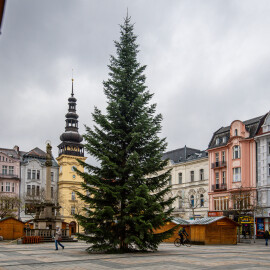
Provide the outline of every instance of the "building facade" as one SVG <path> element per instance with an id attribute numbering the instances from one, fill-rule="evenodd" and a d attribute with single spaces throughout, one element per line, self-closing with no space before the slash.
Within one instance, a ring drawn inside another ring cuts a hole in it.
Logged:
<path id="1" fill-rule="evenodd" d="M 19 201 L 20 178 L 20 153 L 19 148 L 20 147 L 16 146 L 12 149 L 0 148 L 0 188 L 1 202 L 0 209 L 7 207 L 4 205 L 9 202 L 7 197 L 17 197 Z M 19 214 L 19 204 L 17 205 L 13 205 L 12 208 L 13 210 L 10 211 L 9 214 L 13 214 L 17 218 Z"/>
<path id="2" fill-rule="evenodd" d="M 265 230 L 269 230 L 270 214 L 270 113 L 268 113 L 260 130 L 255 138 L 257 145 L 257 179 L 258 205 L 259 207 L 256 214 L 257 234 L 263 234 Z"/>
<path id="3" fill-rule="evenodd" d="M 34 218 L 36 210 L 34 205 L 41 203 L 45 201 L 46 172 L 46 152 L 36 147 L 30 151 L 25 153 L 21 157 L 21 179 L 20 192 L 21 206 L 20 217 L 22 221 L 27 221 Z M 51 177 L 51 195 L 53 202 L 57 203 L 59 167 L 57 163 L 54 158 L 52 158 Z"/>
<path id="4" fill-rule="evenodd" d="M 263 123 L 265 116 L 261 116 L 243 122 L 239 120 L 233 121 L 230 126 L 222 127 L 214 133 L 208 147 L 209 159 L 209 216 L 228 215 L 236 221 L 242 224 L 242 230 L 251 235 L 253 232 L 253 218 L 254 210 L 257 206 L 256 191 L 256 144 L 254 138 Z"/>
<path id="5" fill-rule="evenodd" d="M 73 78 L 72 81 L 72 91 L 71 96 L 68 100 L 68 112 L 66 115 L 66 123 L 65 132 L 59 137 L 62 142 L 58 147 L 59 149 L 59 155 L 57 159 L 59 166 L 58 199 L 59 203 L 61 207 L 61 214 L 64 221 L 68 223 L 71 233 L 73 234 L 77 232 L 79 228 L 73 215 L 76 214 L 80 214 L 84 206 L 83 202 L 79 199 L 75 193 L 75 191 L 83 192 L 81 185 L 83 180 L 75 171 L 76 168 L 80 171 L 84 171 L 84 169 L 77 160 L 85 161 L 87 157 L 84 157 L 84 148 L 81 143 L 83 139 L 81 135 L 78 132 L 78 115 L 76 112 L 76 99 L 73 92 Z"/>
<path id="6" fill-rule="evenodd" d="M 165 159 L 169 159 L 169 163 L 166 169 L 172 169 L 170 183 L 172 186 L 171 196 L 177 197 L 172 206 L 174 209 L 172 215 L 176 217 L 180 217 L 184 219 L 193 219 L 207 217 L 208 207 L 208 152 L 186 147 L 164 153 L 163 158 Z"/>

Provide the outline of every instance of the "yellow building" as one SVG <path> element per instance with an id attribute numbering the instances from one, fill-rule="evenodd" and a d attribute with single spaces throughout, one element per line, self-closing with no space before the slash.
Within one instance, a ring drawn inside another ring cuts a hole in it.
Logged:
<path id="1" fill-rule="evenodd" d="M 61 207 L 61 214 L 64 221 L 69 224 L 71 234 L 78 232 L 78 228 L 76 220 L 74 218 L 73 214 L 80 214 L 84 205 L 82 201 L 78 197 L 75 193 L 76 190 L 82 192 L 81 182 L 84 180 L 81 177 L 77 175 L 74 169 L 75 168 L 81 171 L 85 169 L 78 163 L 77 159 L 84 161 L 87 159 L 84 156 L 84 148 L 81 143 L 83 139 L 81 135 L 78 132 L 78 116 L 76 113 L 76 99 L 73 92 L 73 78 L 72 81 L 72 91 L 71 96 L 68 100 L 68 112 L 65 117 L 66 117 L 66 123 L 65 132 L 59 137 L 62 142 L 58 147 L 59 149 L 59 155 L 57 159 L 59 166 L 58 197 L 58 201 Z"/>

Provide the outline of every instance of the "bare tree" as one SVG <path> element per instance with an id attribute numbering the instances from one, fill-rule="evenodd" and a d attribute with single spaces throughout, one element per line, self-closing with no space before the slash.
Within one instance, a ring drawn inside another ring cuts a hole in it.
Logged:
<path id="1" fill-rule="evenodd" d="M 240 224 L 244 217 L 250 217 L 250 219 L 254 218 L 256 211 L 260 211 L 261 207 L 258 204 L 257 200 L 256 189 L 252 187 L 244 187 L 240 186 L 238 187 L 230 190 L 229 201 L 229 213 L 234 216 L 234 217 Z M 238 230 L 238 242 L 240 242 L 240 236 L 242 228 L 240 227 Z M 254 227 L 252 223 L 252 227 Z M 251 234 L 250 237 L 251 239 Z"/>
<path id="2" fill-rule="evenodd" d="M 0 198 L 0 217 L 1 219 L 5 217 L 16 217 L 18 213 L 19 207 L 20 209 L 21 202 L 18 196 L 4 194 L 3 196 L 1 193 Z"/>
<path id="3" fill-rule="evenodd" d="M 38 192 L 32 192 L 26 193 L 22 196 L 22 200 L 24 204 L 23 207 L 22 207 L 26 214 L 31 215 L 34 219 L 37 209 L 37 208 L 40 204 L 45 203 L 46 197 L 45 190 L 44 188 L 40 188 L 42 189 Z M 57 191 L 53 191 L 52 198 L 53 199 L 51 199 L 54 204 L 57 204 Z"/>
<path id="4" fill-rule="evenodd" d="M 207 199 L 205 195 L 206 194 L 206 190 L 203 188 L 199 188 L 197 189 L 191 189 L 189 190 L 187 195 L 185 197 L 184 195 L 183 201 L 185 205 L 185 208 L 190 210 L 192 214 L 192 218 L 195 220 L 196 219 L 196 215 L 195 214 L 198 209 L 204 207 Z"/>

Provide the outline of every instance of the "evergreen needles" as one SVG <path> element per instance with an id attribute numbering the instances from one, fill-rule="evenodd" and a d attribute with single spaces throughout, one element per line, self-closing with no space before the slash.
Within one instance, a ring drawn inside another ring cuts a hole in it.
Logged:
<path id="1" fill-rule="evenodd" d="M 143 73 L 146 67 L 139 64 L 137 60 L 138 48 L 130 19 L 126 17 L 121 29 L 120 42 L 115 42 L 116 50 L 116 57 L 111 55 L 109 69 L 109 79 L 104 82 L 104 91 L 107 97 L 107 113 L 103 115 L 97 107 L 92 115 L 96 125 L 92 128 L 86 127 L 87 132 L 84 138 L 86 142 L 85 149 L 100 162 L 100 166 L 94 166 L 81 162 L 87 172 L 78 172 L 84 179 L 83 187 L 87 195 L 77 192 L 87 206 L 84 215 L 76 215 L 77 220 L 84 228 L 87 234 L 79 234 L 78 237 L 90 243 L 89 251 L 120 252 L 156 250 L 160 242 L 172 235 L 173 230 L 157 234 L 152 232 L 170 220 L 171 206 L 174 199 L 167 196 L 170 189 L 168 182 L 170 171 L 164 171 L 167 161 L 161 159 L 166 146 L 165 140 L 157 137 L 161 130 L 162 115 L 155 113 L 157 104 L 149 104 L 152 97 L 145 85 L 145 77 Z"/>

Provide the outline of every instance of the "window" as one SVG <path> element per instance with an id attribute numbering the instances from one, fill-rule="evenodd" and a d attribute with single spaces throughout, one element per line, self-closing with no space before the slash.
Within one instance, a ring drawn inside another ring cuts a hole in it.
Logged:
<path id="1" fill-rule="evenodd" d="M 224 164 L 225 160 L 225 151 L 222 151 L 222 161 Z"/>
<path id="2" fill-rule="evenodd" d="M 238 136 L 238 131 L 239 130 L 235 129 L 234 134 L 236 136 Z"/>
<path id="3" fill-rule="evenodd" d="M 40 186 L 36 186 L 36 196 L 39 196 L 40 194 Z"/>
<path id="4" fill-rule="evenodd" d="M 221 210 L 228 210 L 228 197 L 214 197 L 214 210 L 218 211 Z"/>
<path id="5" fill-rule="evenodd" d="M 2 174 L 7 175 L 7 166 L 3 165 L 2 168 Z"/>
<path id="6" fill-rule="evenodd" d="M 222 184 L 225 184 L 226 182 L 226 171 L 222 171 Z"/>
<path id="7" fill-rule="evenodd" d="M 10 182 L 6 182 L 6 192 L 10 192 Z"/>
<path id="8" fill-rule="evenodd" d="M 216 144 L 217 146 L 220 142 L 220 139 L 218 138 L 216 138 Z"/>
<path id="9" fill-rule="evenodd" d="M 239 167 L 237 168 L 233 168 L 233 182 L 237 182 L 241 181 L 241 168 Z"/>
<path id="10" fill-rule="evenodd" d="M 182 173 L 178 173 L 178 183 L 181 184 L 182 184 Z"/>
<path id="11" fill-rule="evenodd" d="M 191 195 L 190 198 L 190 203 L 191 207 L 194 207 L 194 195 Z"/>
<path id="12" fill-rule="evenodd" d="M 225 135 L 222 139 L 222 142 L 225 143 L 226 143 L 226 139 Z"/>
<path id="13" fill-rule="evenodd" d="M 54 172 L 51 172 L 51 182 L 55 181 L 54 180 Z"/>
<path id="14" fill-rule="evenodd" d="M 194 182 L 194 171 L 191 171 L 190 174 L 191 182 Z"/>
<path id="15" fill-rule="evenodd" d="M 204 169 L 200 169 L 200 180 L 204 180 Z"/>
<path id="16" fill-rule="evenodd" d="M 40 178 L 40 170 L 37 170 L 37 180 L 41 179 Z"/>
<path id="17" fill-rule="evenodd" d="M 4 183 L 2 181 L 1 186 L 1 192 L 4 192 Z"/>
<path id="18" fill-rule="evenodd" d="M 75 213 L 75 206 L 71 206 L 71 215 L 74 215 Z"/>
<path id="19" fill-rule="evenodd" d="M 219 183 L 219 172 L 216 172 L 215 175 L 216 185 L 220 184 Z"/>
<path id="20" fill-rule="evenodd" d="M 52 186 L 51 188 L 51 198 L 55 197 L 54 196 L 54 190 Z"/>
<path id="21" fill-rule="evenodd" d="M 31 170 L 29 168 L 27 171 L 27 179 L 31 179 Z"/>
<path id="22" fill-rule="evenodd" d="M 239 209 L 237 210 L 248 209 L 250 206 L 250 196 L 248 195 L 242 194 L 244 195 L 235 196 L 233 199 L 233 203 L 235 211 L 236 210 Z"/>
<path id="23" fill-rule="evenodd" d="M 219 153 L 215 153 L 215 159 L 218 164 L 219 161 Z"/>
<path id="24" fill-rule="evenodd" d="M 202 194 L 200 194 L 200 207 L 204 207 L 204 195 Z"/>
<path id="25" fill-rule="evenodd" d="M 36 170 L 32 170 L 32 179 L 36 179 Z"/>
<path id="26" fill-rule="evenodd" d="M 270 142 L 268 142 L 268 153 L 270 156 Z"/>
<path id="27" fill-rule="evenodd" d="M 170 174 L 168 181 L 168 185 L 172 185 L 172 176 Z"/>
<path id="28" fill-rule="evenodd" d="M 75 200 L 76 199 L 75 194 L 74 190 L 73 192 L 72 190 L 71 196 L 71 200 Z"/>
<path id="29" fill-rule="evenodd" d="M 183 208 L 183 200 L 181 196 L 178 198 L 178 208 L 181 209 Z"/>
<path id="30" fill-rule="evenodd" d="M 233 147 L 233 159 L 237 159 L 240 158 L 240 146 L 237 145 Z"/>
<path id="31" fill-rule="evenodd" d="M 9 166 L 9 173 L 10 175 L 14 175 L 14 166 Z"/>
<path id="32" fill-rule="evenodd" d="M 12 183 L 12 192 L 15 192 L 15 183 Z"/>
<path id="33" fill-rule="evenodd" d="M 29 196 L 31 192 L 31 185 L 27 185 L 27 195 Z"/>
<path id="34" fill-rule="evenodd" d="M 36 186 L 32 185 L 32 191 L 31 195 L 34 196 L 35 196 L 35 187 Z"/>

